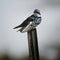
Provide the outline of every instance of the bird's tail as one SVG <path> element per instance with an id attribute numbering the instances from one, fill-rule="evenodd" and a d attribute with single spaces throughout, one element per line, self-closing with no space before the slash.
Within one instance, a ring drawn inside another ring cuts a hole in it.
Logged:
<path id="1" fill-rule="evenodd" d="M 14 29 L 21 27 L 20 25 L 13 28 Z"/>

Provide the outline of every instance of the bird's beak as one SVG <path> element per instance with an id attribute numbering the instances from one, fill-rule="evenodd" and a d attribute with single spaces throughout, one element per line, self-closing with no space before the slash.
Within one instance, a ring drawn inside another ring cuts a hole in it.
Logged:
<path id="1" fill-rule="evenodd" d="M 35 15 L 39 16 L 37 17 L 41 17 L 41 14 L 39 13 Z"/>

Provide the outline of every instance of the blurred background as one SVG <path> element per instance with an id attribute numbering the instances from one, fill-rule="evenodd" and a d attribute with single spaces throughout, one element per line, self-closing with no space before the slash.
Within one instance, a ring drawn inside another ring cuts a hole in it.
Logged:
<path id="1" fill-rule="evenodd" d="M 18 31 L 13 29 L 13 28 L 18 25 L 22 23 L 26 18 L 33 14 L 34 9 L 36 9 L 36 8 L 40 10 L 42 18 L 42 20 L 41 24 L 37 27 L 38 43 L 40 58 L 42 60 L 60 60 L 60 0 L 0 0 L 0 60 L 29 60 L 29 53 L 28 44 L 27 33 L 25 33 L 15 32 Z"/>

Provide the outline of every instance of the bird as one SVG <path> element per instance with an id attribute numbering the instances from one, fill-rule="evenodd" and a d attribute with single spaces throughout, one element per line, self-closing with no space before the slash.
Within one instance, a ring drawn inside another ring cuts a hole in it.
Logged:
<path id="1" fill-rule="evenodd" d="M 38 25 L 41 23 L 41 15 L 40 10 L 36 9 L 32 12 L 34 13 L 30 16 L 24 21 L 19 25 L 13 28 L 14 29 L 21 28 L 17 31 L 19 31 L 23 33 L 23 32 L 27 32 L 33 29 Z"/>

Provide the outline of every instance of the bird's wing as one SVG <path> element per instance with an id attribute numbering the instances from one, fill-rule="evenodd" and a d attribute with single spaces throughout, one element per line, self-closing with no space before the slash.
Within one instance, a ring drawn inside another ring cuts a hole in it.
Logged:
<path id="1" fill-rule="evenodd" d="M 24 22 L 19 25 L 13 28 L 15 29 L 21 27 L 25 27 L 31 22 L 29 21 L 33 21 L 34 16 L 32 14 L 31 16 L 27 18 Z"/>

